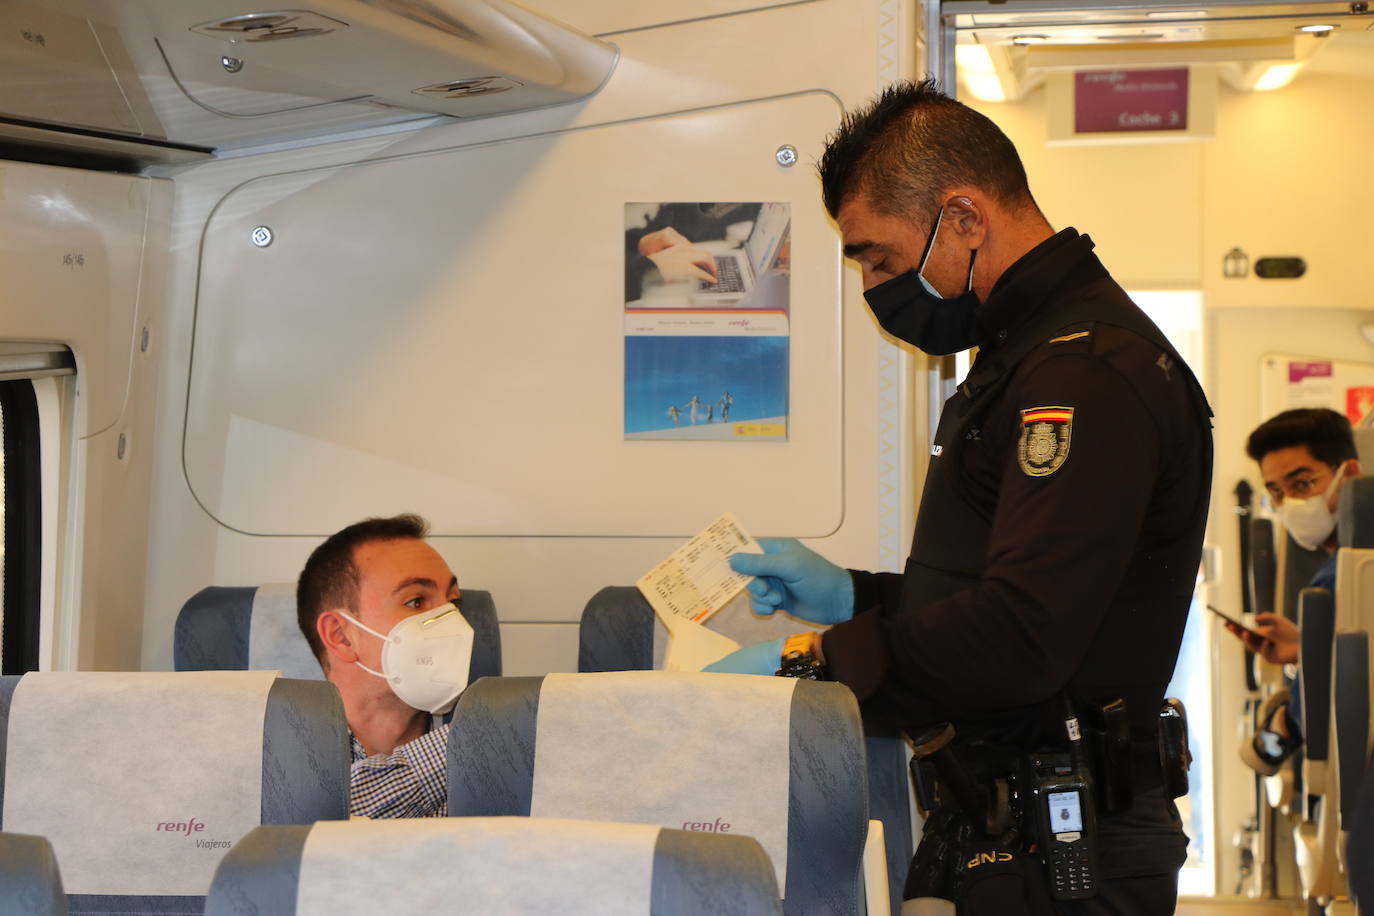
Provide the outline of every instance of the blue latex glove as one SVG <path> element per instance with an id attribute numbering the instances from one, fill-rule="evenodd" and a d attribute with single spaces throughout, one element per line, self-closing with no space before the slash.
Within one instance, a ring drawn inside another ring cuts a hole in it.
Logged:
<path id="1" fill-rule="evenodd" d="M 848 571 L 830 562 L 792 538 L 759 538 L 758 543 L 764 548 L 765 554 L 737 553 L 730 556 L 730 565 L 736 572 L 757 577 L 748 584 L 754 613 L 771 615 L 779 608 L 799 618 L 822 624 L 835 624 L 852 618 L 854 611 L 853 581 Z"/>
<path id="2" fill-rule="evenodd" d="M 735 651 L 701 670 L 708 672 L 764 675 L 775 675 L 781 663 L 781 653 L 786 637 L 781 637 L 775 640 L 752 644 Z"/>

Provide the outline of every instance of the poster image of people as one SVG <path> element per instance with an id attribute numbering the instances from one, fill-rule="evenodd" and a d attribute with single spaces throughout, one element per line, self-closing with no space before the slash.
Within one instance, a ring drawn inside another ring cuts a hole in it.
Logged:
<path id="1" fill-rule="evenodd" d="M 625 204 L 625 439 L 786 440 L 790 341 L 790 204 L 785 202 L 723 203 L 630 203 Z"/>
<path id="2" fill-rule="evenodd" d="M 775 336 L 741 337 L 696 336 L 626 337 L 625 435 L 626 439 L 779 440 L 786 439 L 788 358 L 788 338 Z"/>

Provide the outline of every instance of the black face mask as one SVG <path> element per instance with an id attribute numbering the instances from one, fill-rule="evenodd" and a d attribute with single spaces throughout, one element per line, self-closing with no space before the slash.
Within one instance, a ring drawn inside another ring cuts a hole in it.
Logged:
<path id="1" fill-rule="evenodd" d="M 880 284 L 865 292 L 865 299 L 880 325 L 892 336 L 914 345 L 929 355 L 945 355 L 969 349 L 977 344 L 976 310 L 981 302 L 972 290 L 972 277 L 977 251 L 971 253 L 967 290 L 955 298 L 945 299 L 921 275 L 933 247 L 943 215 L 943 207 L 938 213 L 917 268 Z"/>

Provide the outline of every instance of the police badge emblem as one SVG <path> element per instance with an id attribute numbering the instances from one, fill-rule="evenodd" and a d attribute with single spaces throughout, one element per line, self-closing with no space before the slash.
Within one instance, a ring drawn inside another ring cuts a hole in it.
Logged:
<path id="1" fill-rule="evenodd" d="M 1018 462 L 1023 472 L 1029 477 L 1043 477 L 1054 473 L 1065 461 L 1069 453 L 1074 408 L 1057 406 L 1021 410 L 1022 428 L 1018 446 Z"/>

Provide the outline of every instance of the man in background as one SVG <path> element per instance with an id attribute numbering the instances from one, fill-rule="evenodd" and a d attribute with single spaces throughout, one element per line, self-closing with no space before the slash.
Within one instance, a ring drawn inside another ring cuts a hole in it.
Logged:
<path id="1" fill-rule="evenodd" d="M 1284 529 L 1305 550 L 1326 550 L 1329 557 L 1309 582 L 1308 587 L 1335 589 L 1337 541 L 1335 511 L 1342 482 L 1361 473 L 1351 427 L 1346 417 L 1330 409 L 1304 408 L 1284 411 L 1255 428 L 1247 442 L 1247 455 L 1257 462 L 1265 489 Z M 1298 698 L 1286 690 L 1275 693 L 1263 706 L 1256 735 L 1241 744 L 1241 758 L 1260 774 L 1272 775 L 1303 742 Z M 1298 626 L 1278 613 L 1256 614 L 1256 635 L 1228 622 L 1226 628 L 1241 639 L 1251 651 L 1273 664 L 1292 664 L 1298 661 L 1300 638 Z"/>

